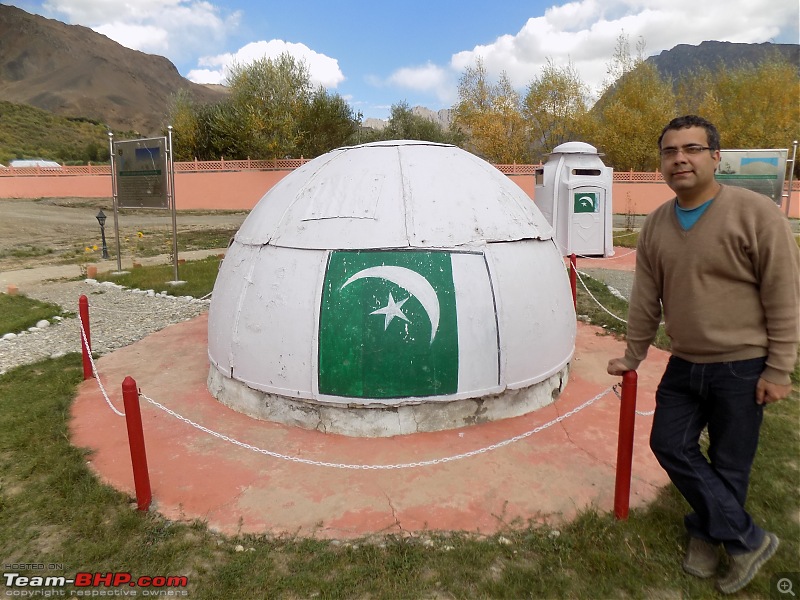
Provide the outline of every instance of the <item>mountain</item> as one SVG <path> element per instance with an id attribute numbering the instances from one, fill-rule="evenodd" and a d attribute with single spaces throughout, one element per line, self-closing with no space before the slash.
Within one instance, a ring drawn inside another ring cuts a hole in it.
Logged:
<path id="1" fill-rule="evenodd" d="M 681 44 L 645 60 L 654 64 L 661 75 L 671 77 L 674 82 L 700 68 L 714 69 L 721 65 L 729 68 L 744 65 L 754 65 L 774 56 L 781 56 L 791 63 L 797 65 L 800 71 L 800 44 L 775 44 L 771 43 L 751 44 L 714 41 L 705 41 L 696 46 Z"/>
<path id="2" fill-rule="evenodd" d="M 214 102 L 223 97 L 225 92 L 190 82 L 181 76 L 175 66 L 165 58 L 128 49 L 102 35 L 82 26 L 70 25 L 28 13 L 14 6 L 0 5 L 0 100 L 31 105 L 62 116 L 87 118 L 104 123 L 116 130 L 138 132 L 144 135 L 161 135 L 165 126 L 170 94 L 185 89 L 199 102 Z"/>
<path id="3" fill-rule="evenodd" d="M 451 123 L 451 109 L 443 109 L 436 111 L 420 106 L 416 106 L 411 109 L 412 114 L 422 117 L 440 125 L 444 131 L 448 131 Z M 363 123 L 363 126 L 369 128 L 379 131 L 384 129 L 388 124 L 388 120 L 373 118 L 366 118 Z"/>

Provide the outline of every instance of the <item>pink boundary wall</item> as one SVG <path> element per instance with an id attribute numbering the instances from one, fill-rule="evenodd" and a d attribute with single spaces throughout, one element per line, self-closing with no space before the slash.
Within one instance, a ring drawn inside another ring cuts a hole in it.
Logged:
<path id="1" fill-rule="evenodd" d="M 213 172 L 176 172 L 175 177 L 177 206 L 178 210 L 248 210 L 252 209 L 265 193 L 292 171 L 287 170 L 243 171 Z M 0 177 L 0 199 L 23 198 L 76 197 L 83 198 L 110 198 L 112 194 L 110 175 L 71 175 L 67 176 L 24 176 Z M 664 182 L 614 182 L 613 187 L 612 213 L 624 214 L 629 211 L 635 214 L 648 214 L 674 195 Z M 534 198 L 535 178 L 530 174 L 518 175 L 508 174 L 509 178 L 520 186 L 530 198 Z M 800 190 L 795 186 L 792 193 L 790 218 L 800 218 Z"/>

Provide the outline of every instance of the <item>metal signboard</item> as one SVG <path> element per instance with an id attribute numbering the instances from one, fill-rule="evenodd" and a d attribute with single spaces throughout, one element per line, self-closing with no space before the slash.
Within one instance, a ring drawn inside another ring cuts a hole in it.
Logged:
<path id="1" fill-rule="evenodd" d="M 744 187 L 770 197 L 776 204 L 781 205 L 788 153 L 787 149 L 722 149 L 721 154 L 721 159 L 715 175 L 716 179 L 722 184 Z"/>
<path id="2" fill-rule="evenodd" d="M 167 142 L 166 137 L 113 142 L 117 193 L 117 203 L 120 208 L 169 208 L 169 179 Z"/>

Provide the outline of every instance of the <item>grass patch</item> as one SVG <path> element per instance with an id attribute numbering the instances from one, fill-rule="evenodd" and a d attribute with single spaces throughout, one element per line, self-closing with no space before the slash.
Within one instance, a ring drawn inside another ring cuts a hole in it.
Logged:
<path id="1" fill-rule="evenodd" d="M 34 258 L 48 255 L 54 253 L 52 248 L 28 245 L 21 245 L 23 246 L 14 247 L 6 250 L 0 251 L 0 258 L 4 258 L 8 257 L 13 258 Z"/>
<path id="2" fill-rule="evenodd" d="M 581 279 L 577 283 L 577 305 L 576 312 L 582 320 L 600 327 L 621 338 L 625 336 L 627 328 L 626 322 L 628 314 L 628 302 L 612 294 L 605 284 L 585 274 L 581 274 L 581 278 L 586 287 L 581 284 Z M 662 323 L 659 328 L 653 345 L 660 349 L 668 351 L 671 345 Z M 619 317 L 622 321 L 610 315 L 598 305 L 598 302 L 610 312 Z M 586 292 L 587 288 L 596 301 Z"/>
<path id="3" fill-rule="evenodd" d="M 682 573 L 684 501 L 670 485 L 649 508 L 632 511 L 628 521 L 618 522 L 610 514 L 589 510 L 562 528 L 536 524 L 480 540 L 460 532 L 409 539 L 392 536 L 337 545 L 326 541 L 250 535 L 229 537 L 213 534 L 201 523 L 173 523 L 153 513 L 141 514 L 132 509 L 133 499 L 100 483 L 86 466 L 86 452 L 69 445 L 69 408 L 81 376 L 80 356 L 72 355 L 14 369 L 0 377 L 0 479 L 0 551 L 6 562 L 63 563 L 64 570 L 35 574 L 72 576 L 77 571 L 128 571 L 135 576 L 161 574 L 188 576 L 190 598 L 585 598 L 718 597 L 711 581 L 697 579 Z M 747 589 L 748 597 L 769 598 L 771 573 L 800 571 L 797 478 L 798 472 L 800 404 L 796 398 L 767 408 L 759 454 L 753 472 L 749 507 L 755 518 L 783 539 L 777 554 Z M 240 543 L 246 551 L 234 551 Z"/>
<path id="4" fill-rule="evenodd" d="M 639 231 L 624 230 L 612 231 L 612 243 L 614 246 L 630 248 L 636 248 L 639 236 Z"/>
<path id="5" fill-rule="evenodd" d="M 61 307 L 55 304 L 40 301 L 21 295 L 0 294 L 0 336 L 9 333 L 17 333 L 35 325 L 39 320 L 49 320 L 53 317 L 65 314 Z"/>
<path id="6" fill-rule="evenodd" d="M 179 265 L 178 272 L 179 278 L 187 283 L 175 286 L 168 283 L 173 280 L 174 274 L 173 265 L 165 265 L 145 266 L 133 269 L 129 273 L 122 275 L 113 275 L 109 273 L 98 274 L 97 281 L 112 281 L 132 289 L 153 290 L 157 292 L 165 291 L 176 296 L 191 296 L 198 298 L 205 296 L 213 290 L 220 264 L 220 258 L 214 256 L 195 261 L 187 261 L 184 265 Z"/>

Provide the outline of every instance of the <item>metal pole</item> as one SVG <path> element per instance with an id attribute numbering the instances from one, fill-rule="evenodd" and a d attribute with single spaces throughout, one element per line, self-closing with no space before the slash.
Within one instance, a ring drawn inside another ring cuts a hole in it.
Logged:
<path id="1" fill-rule="evenodd" d="M 172 222 L 173 262 L 174 282 L 178 283 L 178 255 L 177 232 L 176 205 L 175 191 L 174 168 L 172 138 L 172 125 L 168 126 L 168 157 L 169 155 L 168 168 L 169 186 L 172 210 Z"/>
<path id="2" fill-rule="evenodd" d="M 104 224 L 101 225 L 102 251 L 102 259 L 108 259 L 109 257 L 106 238 Z"/>
<path id="3" fill-rule="evenodd" d="M 135 489 L 136 493 L 138 510 L 145 511 L 149 508 L 152 498 L 141 417 L 138 390 L 135 380 L 127 375 L 122 384 L 122 388 L 126 422 L 132 463 Z"/>
<path id="4" fill-rule="evenodd" d="M 118 184 L 116 176 L 116 165 L 112 132 L 108 132 L 110 148 L 111 174 L 112 178 L 112 190 L 113 206 L 114 222 L 116 242 L 117 268 L 117 272 L 122 272 L 121 261 L 121 250 L 118 215 Z"/>
<path id="5" fill-rule="evenodd" d="M 624 520 L 628 518 L 629 508 L 634 435 L 635 412 L 638 376 L 636 371 L 627 371 L 623 375 L 620 411 L 617 460 L 614 506 L 615 517 L 619 520 Z"/>
<path id="6" fill-rule="evenodd" d="M 789 217 L 790 213 L 790 209 L 792 192 L 793 178 L 796 161 L 795 163 L 796 158 L 798 143 L 797 139 L 793 143 L 793 150 L 791 162 L 791 167 L 789 171 L 788 190 L 786 206 L 785 211 L 786 216 Z"/>
<path id="7" fill-rule="evenodd" d="M 82 363 L 83 367 L 83 379 L 85 380 L 93 377 L 93 373 L 90 356 L 91 354 L 91 341 L 89 319 L 89 310 L 88 299 L 86 295 L 79 296 L 79 313 L 80 325 L 82 329 L 81 334 Z"/>

